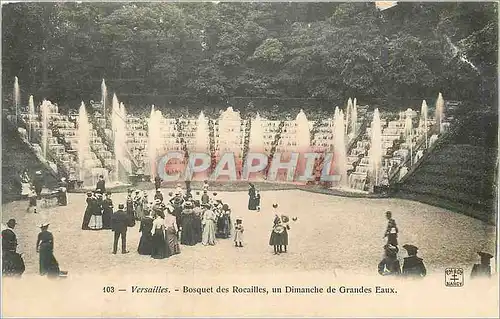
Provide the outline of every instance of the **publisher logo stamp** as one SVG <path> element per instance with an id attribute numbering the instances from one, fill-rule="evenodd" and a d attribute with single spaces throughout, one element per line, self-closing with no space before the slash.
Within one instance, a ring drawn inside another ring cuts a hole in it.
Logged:
<path id="1" fill-rule="evenodd" d="M 446 268 L 445 271 L 445 286 L 448 287 L 462 287 L 464 284 L 464 272 L 462 268 Z"/>

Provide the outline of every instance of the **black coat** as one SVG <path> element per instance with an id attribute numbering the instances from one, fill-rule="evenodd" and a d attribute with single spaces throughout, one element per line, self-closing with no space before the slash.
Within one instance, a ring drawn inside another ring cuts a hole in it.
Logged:
<path id="1" fill-rule="evenodd" d="M 17 248 L 17 238 L 15 233 L 10 229 L 6 229 L 2 231 L 2 251 L 13 251 L 15 252 Z"/>
<path id="2" fill-rule="evenodd" d="M 122 210 L 118 210 L 112 215 L 111 222 L 111 226 L 113 231 L 118 232 L 122 232 L 126 231 L 129 226 L 130 221 L 130 217 L 126 212 Z"/>
<path id="3" fill-rule="evenodd" d="M 404 258 L 404 261 L 402 269 L 403 276 L 414 277 L 422 277 L 426 276 L 426 268 L 424 264 L 422 259 L 416 256 L 412 256 Z"/>
<path id="4" fill-rule="evenodd" d="M 103 193 L 105 193 L 106 189 L 105 188 L 105 181 L 103 180 L 99 180 L 97 183 L 96 187 L 96 191 L 98 189 Z"/>

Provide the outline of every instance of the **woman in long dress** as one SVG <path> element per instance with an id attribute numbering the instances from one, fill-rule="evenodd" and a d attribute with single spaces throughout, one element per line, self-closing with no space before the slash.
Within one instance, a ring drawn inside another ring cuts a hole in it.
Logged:
<path id="1" fill-rule="evenodd" d="M 45 223 L 40 226 L 41 231 L 38 235 L 36 246 L 36 250 L 39 255 L 39 271 L 42 276 L 46 275 L 49 277 L 58 277 L 60 273 L 59 265 L 53 254 L 54 244 L 54 239 L 52 234 L 48 230 L 49 223 Z"/>
<path id="2" fill-rule="evenodd" d="M 182 217 L 181 221 L 182 225 L 181 236 L 181 244 L 191 246 L 198 244 L 197 243 L 195 231 L 194 217 L 195 219 L 192 202 L 186 202 L 184 210 L 182 212 Z"/>
<path id="3" fill-rule="evenodd" d="M 194 228 L 195 238 L 197 243 L 201 243 L 202 239 L 202 234 L 203 230 L 202 223 L 203 211 L 201 207 L 199 199 L 194 202 L 195 206 L 193 210 L 194 214 L 194 219 L 193 224 L 194 222 Z"/>
<path id="4" fill-rule="evenodd" d="M 250 187 L 248 193 L 249 197 L 248 204 L 248 210 L 256 210 L 255 199 L 256 192 L 255 187 L 254 185 L 250 183 Z"/>
<path id="5" fill-rule="evenodd" d="M 164 213 L 160 211 L 161 212 L 157 212 L 157 215 L 153 223 L 151 232 L 152 236 L 152 246 L 151 257 L 157 259 L 163 259 L 169 256 L 168 252 L 168 248 L 166 244 L 165 237 L 164 217 L 165 217 Z"/>
<path id="6" fill-rule="evenodd" d="M 283 227 L 282 240 L 282 244 L 280 247 L 279 252 L 282 253 L 287 253 L 288 239 L 288 232 L 290 229 L 288 216 L 284 215 L 281 215 L 281 223 Z"/>
<path id="7" fill-rule="evenodd" d="M 152 246 L 153 236 L 151 232 L 152 232 L 153 224 L 153 219 L 149 214 L 145 216 L 144 216 L 141 221 L 139 231 L 142 233 L 138 247 L 138 253 L 141 255 L 151 255 L 152 251 Z"/>
<path id="8" fill-rule="evenodd" d="M 210 209 L 210 205 L 208 204 L 204 204 L 206 205 L 202 205 L 207 209 L 204 212 L 202 222 L 203 227 L 202 242 L 203 245 L 214 245 L 216 244 L 215 235 L 216 221 L 215 223 L 216 218 L 215 213 Z"/>
<path id="9" fill-rule="evenodd" d="M 88 192 L 87 195 L 86 202 L 87 206 L 86 207 L 82 224 L 82 230 L 86 230 L 90 229 L 89 226 L 90 221 L 94 213 L 96 202 L 96 200 L 92 192 Z"/>
<path id="10" fill-rule="evenodd" d="M 106 197 L 103 201 L 102 206 L 103 212 L 102 221 L 103 225 L 103 229 L 111 229 L 111 218 L 113 214 L 113 203 L 111 197 L 111 193 L 107 192 Z"/>
<path id="11" fill-rule="evenodd" d="M 169 254 L 172 255 L 180 254 L 180 247 L 178 237 L 179 231 L 177 225 L 176 218 L 172 211 L 174 211 L 173 207 L 169 205 L 164 212 L 166 212 L 164 221 L 165 231 L 166 244 L 168 248 Z"/>

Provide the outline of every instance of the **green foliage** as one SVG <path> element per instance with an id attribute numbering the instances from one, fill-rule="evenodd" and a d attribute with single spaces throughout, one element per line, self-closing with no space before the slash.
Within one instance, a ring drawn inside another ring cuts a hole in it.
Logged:
<path id="1" fill-rule="evenodd" d="M 46 98 L 73 103 L 81 99 L 98 99 L 101 79 L 106 78 L 110 91 L 123 95 L 132 94 L 146 97 L 155 95 L 188 96 L 221 103 L 234 96 L 278 98 L 316 98 L 339 103 L 351 95 L 368 101 L 374 98 L 426 98 L 435 96 L 439 90 L 449 99 L 478 99 L 491 103 L 496 100 L 497 82 L 497 49 L 498 24 L 496 3 L 416 3 L 400 2 L 397 6 L 381 12 L 371 3 L 218 3 L 159 3 L 16 3 L 3 6 L 2 28 L 3 32 L 3 87 L 8 88 L 12 86 L 14 76 L 19 76 L 24 95 L 33 94 L 39 99 Z M 5 89 L 5 101 L 11 90 Z"/>

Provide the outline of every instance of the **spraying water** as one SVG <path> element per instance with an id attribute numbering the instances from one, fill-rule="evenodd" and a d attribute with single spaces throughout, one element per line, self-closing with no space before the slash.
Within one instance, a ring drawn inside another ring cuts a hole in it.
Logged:
<path id="1" fill-rule="evenodd" d="M 236 156 L 234 157 L 241 156 L 242 151 L 241 148 L 241 131 L 240 133 L 241 118 L 239 113 L 234 111 L 232 107 L 228 107 L 219 117 L 219 151 L 221 156 L 225 153 L 232 153 Z"/>
<path id="2" fill-rule="evenodd" d="M 374 110 L 373 120 L 371 126 L 371 145 L 369 153 L 370 153 L 370 160 L 371 168 L 374 178 L 374 184 L 376 187 L 379 183 L 382 164 L 382 156 L 383 158 L 382 145 L 381 122 L 378 108 Z"/>
<path id="3" fill-rule="evenodd" d="M 42 124 L 42 145 L 43 157 L 45 158 L 47 157 L 48 135 L 48 129 L 49 109 L 51 105 L 52 104 L 48 101 L 44 100 L 41 105 L 40 107 Z"/>
<path id="4" fill-rule="evenodd" d="M 303 110 L 301 109 L 297 116 L 295 121 L 297 125 L 296 130 L 296 134 L 295 139 L 296 137 L 297 148 L 299 152 L 307 152 L 310 147 L 310 129 L 309 122 Z"/>
<path id="5" fill-rule="evenodd" d="M 428 135 L 427 137 L 428 131 L 428 122 L 427 124 L 428 118 L 428 108 L 427 104 L 425 100 L 422 101 L 421 110 L 421 114 L 419 123 L 419 127 L 421 131 L 423 130 L 425 137 L 425 143 L 427 149 L 428 147 Z"/>
<path id="6" fill-rule="evenodd" d="M 349 134 L 350 117 L 352 114 L 353 103 L 351 98 L 349 98 L 348 101 L 346 110 L 345 115 L 345 133 L 348 134 Z"/>
<path id="7" fill-rule="evenodd" d="M 18 120 L 18 116 L 20 101 L 20 88 L 18 80 L 18 79 L 17 75 L 15 78 L 14 85 L 13 93 L 15 110 L 16 116 L 16 124 Z"/>
<path id="8" fill-rule="evenodd" d="M 411 166 L 413 163 L 413 126 L 411 114 L 412 113 L 408 112 L 406 113 L 405 126 L 405 135 L 407 144 L 409 144 L 410 150 L 410 160 Z"/>
<path id="9" fill-rule="evenodd" d="M 435 114 L 436 124 L 439 134 L 441 131 L 441 125 L 443 120 L 444 114 L 444 101 L 443 97 L 441 93 L 440 92 L 436 101 Z"/>
<path id="10" fill-rule="evenodd" d="M 347 163 L 346 140 L 345 142 L 346 136 L 344 128 L 345 124 L 343 111 L 336 108 L 334 116 L 334 139 L 333 143 L 334 149 L 334 157 L 335 173 L 341 177 L 338 187 L 339 186 L 343 188 L 348 186 L 347 171 Z"/>
<path id="11" fill-rule="evenodd" d="M 115 181 L 118 181 L 120 176 L 120 162 L 124 162 L 123 161 L 124 156 L 123 147 L 126 141 L 124 138 L 124 132 L 126 137 L 126 126 L 123 117 L 123 111 L 117 98 L 116 94 L 114 94 L 112 100 L 112 109 L 111 120 L 113 135 L 114 142 L 115 164 L 115 171 L 114 169 L 115 177 Z"/>
<path id="12" fill-rule="evenodd" d="M 350 119 L 351 121 L 351 136 L 355 136 L 357 132 L 357 116 L 358 118 L 357 111 L 357 100 L 358 99 L 354 98 L 353 106 L 352 106 Z"/>
<path id="13" fill-rule="evenodd" d="M 86 163 L 87 159 L 91 158 L 89 149 L 90 145 L 90 126 L 86 109 L 84 102 L 82 101 L 79 111 L 78 120 L 77 122 L 78 124 L 77 134 L 78 138 L 78 151 L 79 175 L 80 181 L 85 181 L 85 174 L 87 170 Z"/>
<path id="14" fill-rule="evenodd" d="M 197 152 L 201 152 L 208 153 L 209 147 L 209 141 L 208 134 L 209 130 L 208 126 L 208 122 L 204 115 L 205 114 L 201 111 L 198 118 L 195 136 L 195 151 Z"/>
<path id="15" fill-rule="evenodd" d="M 106 119 L 107 93 L 107 88 L 105 82 L 105 81 L 103 78 L 101 85 L 101 96 L 102 94 L 101 100 L 103 111 L 103 115 L 104 119 Z"/>
<path id="16" fill-rule="evenodd" d="M 28 140 L 31 141 L 32 131 L 32 122 L 34 118 L 35 114 L 35 108 L 33 95 L 30 95 L 29 99 L 28 108 Z"/>
<path id="17" fill-rule="evenodd" d="M 156 174 L 156 167 L 157 153 L 162 141 L 161 140 L 161 135 L 160 133 L 162 116 L 161 111 L 155 109 L 154 104 L 151 109 L 150 117 L 148 121 L 148 152 L 149 164 L 151 180 L 153 181 Z"/>
<path id="18" fill-rule="evenodd" d="M 265 147 L 264 146 L 264 135 L 263 137 L 264 130 L 262 124 L 262 120 L 258 112 L 256 116 L 256 117 L 252 122 L 251 128 L 250 131 L 249 152 L 263 152 Z"/>

